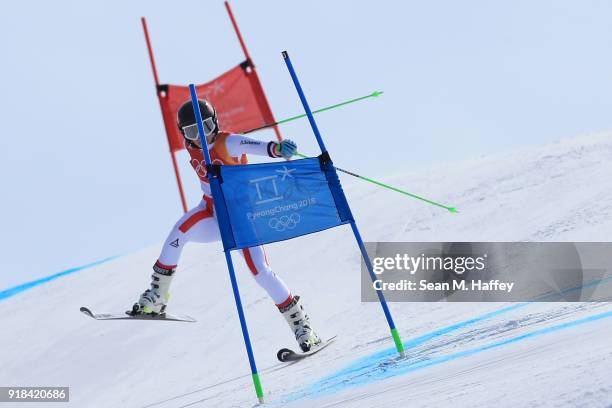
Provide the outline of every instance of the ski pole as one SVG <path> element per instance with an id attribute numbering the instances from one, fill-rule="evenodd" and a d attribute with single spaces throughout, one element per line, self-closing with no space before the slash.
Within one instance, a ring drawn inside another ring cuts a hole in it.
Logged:
<path id="1" fill-rule="evenodd" d="M 236 306 L 244 341 L 252 376 L 252 380 L 259 403 L 264 403 L 264 394 L 256 364 L 241 299 L 232 259 L 230 249 L 224 249 L 225 256 Z M 189 88 L 200 139 L 204 158 L 207 167 L 212 163 L 204 130 L 203 123 L 198 100 L 197 92 L 194 84 L 190 84 Z M 225 204 L 217 205 L 223 198 L 218 197 L 221 191 L 219 176 L 208 173 L 213 201 L 215 204 L 215 210 L 219 219 L 219 224 L 222 225 L 222 211 L 217 211 L 217 209 L 224 208 Z"/>
<path id="2" fill-rule="evenodd" d="M 322 137 L 315 120 L 297 76 L 287 52 L 283 50 L 282 55 L 299 97 L 301 101 L 322 154 L 328 154 Z M 352 216 L 348 202 L 341 191 L 338 197 L 347 208 L 350 220 L 350 224 L 363 259 L 366 265 L 372 281 L 376 280 L 371 261 L 365 247 L 357 226 L 356 222 Z M 377 295 L 382 309 L 386 319 L 395 345 L 400 357 L 405 357 L 405 352 L 404 347 L 388 306 L 384 295 L 381 290 L 376 290 Z M 332 170 L 333 177 L 337 179 L 336 169 L 333 166 L 327 171 Z M 340 187 L 339 180 L 338 187 Z"/>
<path id="3" fill-rule="evenodd" d="M 346 101 L 319 109 L 312 112 L 314 114 L 330 110 L 346 105 L 363 100 L 368 98 L 380 96 L 384 91 L 374 91 L 373 93 Z M 246 134 L 261 130 L 272 127 L 298 119 L 303 118 L 307 116 L 306 114 L 301 114 L 281 120 L 271 124 L 268 124 L 242 132 L 242 134 Z"/>
<path id="4" fill-rule="evenodd" d="M 336 166 L 334 166 L 337 170 L 344 173 L 366 181 L 377 185 L 400 193 L 411 197 L 445 209 L 452 213 L 456 213 L 459 211 L 454 207 L 446 206 L 437 202 L 433 201 L 409 192 L 400 189 L 378 181 L 372 179 L 367 177 L 356 174 L 347 170 L 342 169 Z M 295 154 L 303 158 L 307 158 L 308 156 L 298 153 Z"/>

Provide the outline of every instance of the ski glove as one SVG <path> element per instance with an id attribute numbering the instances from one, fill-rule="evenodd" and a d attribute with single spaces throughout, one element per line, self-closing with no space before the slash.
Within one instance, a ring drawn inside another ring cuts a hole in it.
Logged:
<path id="1" fill-rule="evenodd" d="M 282 141 L 276 145 L 276 153 L 284 158 L 288 159 L 297 153 L 297 144 L 288 139 Z"/>

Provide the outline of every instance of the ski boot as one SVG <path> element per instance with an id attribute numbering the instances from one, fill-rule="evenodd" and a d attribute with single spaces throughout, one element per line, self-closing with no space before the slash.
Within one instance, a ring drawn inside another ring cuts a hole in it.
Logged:
<path id="1" fill-rule="evenodd" d="M 300 296 L 295 296 L 290 304 L 284 307 L 279 309 L 285 318 L 294 334 L 297 342 L 303 352 L 308 352 L 312 347 L 321 343 L 321 340 L 312 328 L 309 318 L 306 314 L 300 302 Z"/>
<path id="2" fill-rule="evenodd" d="M 171 268 L 164 268 L 157 262 L 153 267 L 154 272 L 152 276 L 151 287 L 144 292 L 133 306 L 131 311 L 126 312 L 127 314 L 132 316 L 142 314 L 159 315 L 163 315 L 165 311 L 167 303 L 170 297 L 168 290 L 175 271 L 175 267 Z"/>

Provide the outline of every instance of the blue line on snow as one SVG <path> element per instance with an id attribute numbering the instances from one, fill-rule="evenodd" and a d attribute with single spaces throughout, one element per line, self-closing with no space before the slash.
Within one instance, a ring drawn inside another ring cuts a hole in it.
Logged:
<path id="1" fill-rule="evenodd" d="M 533 302 L 525 302 L 521 303 L 516 303 L 506 307 L 490 312 L 481 315 L 431 332 L 416 338 L 404 342 L 404 348 L 406 349 L 415 347 L 437 337 L 474 324 L 524 307 L 531 304 Z M 557 292 L 540 296 L 533 301 L 542 301 L 551 300 L 561 295 L 586 288 L 598 285 L 612 282 L 612 277 L 594 280 L 585 284 L 570 288 Z M 395 349 L 384 350 L 370 357 L 378 356 L 381 357 L 395 354 Z"/>
<path id="2" fill-rule="evenodd" d="M 25 291 L 48 282 L 67 275 L 86 269 L 102 264 L 115 259 L 123 255 L 116 255 L 87 264 L 62 271 L 52 275 L 28 282 L 21 284 L 17 286 L 0 291 L 0 301 L 8 298 Z"/>
<path id="3" fill-rule="evenodd" d="M 394 364 L 396 353 L 396 348 L 390 348 L 359 359 L 345 368 L 334 374 L 327 376 L 301 391 L 295 392 L 289 395 L 285 401 L 293 401 L 309 395 L 313 396 L 317 395 L 330 394 L 341 390 L 346 386 L 356 386 L 369 383 L 369 382 L 359 383 L 350 383 L 345 378 L 343 382 L 341 376 L 347 377 L 351 374 L 365 371 L 366 376 L 370 371 L 385 370 L 387 365 Z M 445 327 L 439 329 L 407 341 L 403 343 L 406 349 L 413 348 L 432 339 L 489 319 L 526 306 L 532 304 L 532 302 L 524 302 L 515 304 Z M 585 288 L 591 287 L 612 282 L 612 277 L 608 277 L 603 279 L 597 279 L 587 283 L 538 297 L 533 301 L 549 301 L 561 295 Z M 322 387 L 328 382 L 334 379 L 341 382 L 341 384 L 335 384 L 337 389 L 321 392 Z M 378 378 L 374 376 L 370 382 L 375 382 L 388 377 Z M 393 374 L 395 375 L 404 373 L 404 372 Z M 412 367 L 416 366 L 418 364 L 413 364 Z M 425 360 L 430 362 L 435 360 Z M 415 368 L 408 371 L 413 371 Z"/>
<path id="4" fill-rule="evenodd" d="M 283 403 L 294 401 L 307 397 L 312 398 L 333 394 L 351 387 L 361 386 L 380 381 L 390 377 L 401 375 L 427 367 L 436 365 L 507 345 L 531 338 L 592 322 L 603 319 L 612 317 L 612 311 L 602 313 L 540 329 L 507 339 L 440 357 L 414 361 L 408 360 L 391 359 L 390 357 L 395 354 L 393 349 L 364 358 L 344 369 L 313 384 L 300 391 L 295 392 L 282 399 Z M 360 373 L 364 368 L 370 368 L 367 371 Z"/>

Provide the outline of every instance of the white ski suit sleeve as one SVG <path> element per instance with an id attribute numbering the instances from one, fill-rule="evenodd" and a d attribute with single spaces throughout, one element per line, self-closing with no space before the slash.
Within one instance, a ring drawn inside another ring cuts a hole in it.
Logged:
<path id="1" fill-rule="evenodd" d="M 233 134 L 226 139 L 226 147 L 230 155 L 234 157 L 239 157 L 243 154 L 265 156 L 277 158 L 282 156 L 275 153 L 276 142 L 272 141 L 267 142 L 251 138 L 247 136 L 235 134 Z"/>

